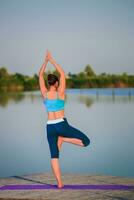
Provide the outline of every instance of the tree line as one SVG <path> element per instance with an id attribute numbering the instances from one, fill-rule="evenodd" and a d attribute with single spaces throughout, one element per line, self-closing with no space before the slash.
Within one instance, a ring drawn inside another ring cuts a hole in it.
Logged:
<path id="1" fill-rule="evenodd" d="M 108 74 L 103 72 L 103 73 L 97 75 L 93 69 L 91 65 L 86 65 L 83 71 L 81 71 L 76 74 L 74 74 L 70 72 L 66 75 L 66 78 L 67 88 L 115 88 L 130 87 L 134 87 L 134 75 L 128 75 L 125 71 L 121 74 Z M 33 76 L 24 75 L 20 73 L 15 73 L 13 74 L 9 73 L 6 67 L 1 67 L 0 70 L 0 90 L 1 92 L 12 91 L 22 91 L 39 90 L 39 79 L 38 74 L 35 73 Z M 44 72 L 44 80 L 47 86 L 47 76 L 49 73 L 53 73 L 59 77 L 61 75 L 55 70 L 53 71 L 49 70 Z"/>

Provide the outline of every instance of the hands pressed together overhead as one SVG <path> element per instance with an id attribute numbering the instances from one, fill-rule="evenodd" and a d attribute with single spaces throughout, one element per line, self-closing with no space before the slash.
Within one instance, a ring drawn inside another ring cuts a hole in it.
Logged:
<path id="1" fill-rule="evenodd" d="M 44 72 L 44 67 L 46 67 L 48 61 L 54 66 L 59 73 L 63 75 L 64 78 L 65 74 L 64 71 L 59 64 L 57 64 L 56 60 L 53 58 L 50 51 L 47 50 L 49 49 L 47 49 L 45 57 L 45 60 L 43 64 L 43 70 Z"/>
<path id="2" fill-rule="evenodd" d="M 50 50 L 49 52 L 47 48 L 45 59 L 45 63 L 46 62 L 50 61 L 51 63 L 52 57 L 52 56 L 50 52 Z"/>

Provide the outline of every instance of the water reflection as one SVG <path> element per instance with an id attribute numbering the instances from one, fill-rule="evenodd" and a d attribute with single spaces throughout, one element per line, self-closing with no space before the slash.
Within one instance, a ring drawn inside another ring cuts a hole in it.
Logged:
<path id="1" fill-rule="evenodd" d="M 110 96 L 109 94 L 109 96 L 101 95 L 96 96 L 95 100 L 99 102 L 116 103 L 114 102 L 119 103 L 133 103 L 134 101 L 134 96 L 130 96 L 126 95 L 121 96 L 113 94 L 113 95 Z"/>
<path id="2" fill-rule="evenodd" d="M 2 107 L 6 107 L 8 104 L 10 100 L 12 100 L 16 103 L 20 102 L 21 101 L 25 98 L 25 93 L 23 92 L 19 93 L 21 92 L 17 93 L 19 92 L 14 93 L 16 92 L 12 93 L 1 93 L 0 96 L 0 106 Z"/>
<path id="3" fill-rule="evenodd" d="M 89 108 L 96 102 L 105 104 L 105 103 L 109 104 L 113 103 L 111 104 L 116 103 L 134 103 L 134 96 L 115 96 L 117 95 L 105 96 L 96 94 L 96 96 L 82 95 L 78 96 L 78 101 L 81 103 L 85 104 L 87 108 L 88 107 Z"/>
<path id="4" fill-rule="evenodd" d="M 84 103 L 87 107 L 91 107 L 91 106 L 94 102 L 94 101 L 91 97 L 83 96 L 79 96 L 78 98 L 79 102 Z"/>
<path id="5" fill-rule="evenodd" d="M 73 89 L 68 89 L 67 91 L 66 100 L 67 102 L 68 93 L 72 93 L 73 95 L 77 94 L 78 96 L 78 101 L 81 103 L 85 104 L 88 108 L 92 106 L 92 105 L 96 100 L 96 102 L 105 103 L 105 102 L 110 103 L 121 103 L 121 102 L 125 103 L 130 102 L 134 102 L 134 97 L 132 93 L 129 89 L 126 93 L 126 88 L 125 90 L 125 95 L 120 95 L 119 91 L 122 91 L 118 89 L 118 95 L 116 90 L 116 93 L 115 90 L 111 90 L 103 89 L 103 92 L 100 88 L 100 90 L 96 89 L 92 90 L 85 90 L 77 89 L 79 90 Z M 10 100 L 14 101 L 16 103 L 20 102 L 26 98 L 29 98 L 33 104 L 35 98 L 38 99 L 40 99 L 41 98 L 40 91 L 32 91 L 28 92 L 15 92 L 1 93 L 0 96 L 0 105 L 1 107 L 5 107 L 9 104 Z"/>

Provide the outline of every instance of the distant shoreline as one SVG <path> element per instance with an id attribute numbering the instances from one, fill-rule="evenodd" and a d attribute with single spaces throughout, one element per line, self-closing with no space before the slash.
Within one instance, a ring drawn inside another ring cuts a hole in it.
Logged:
<path id="1" fill-rule="evenodd" d="M 133 88 L 134 86 L 134 75 L 129 75 L 125 72 L 121 74 L 110 74 L 102 73 L 98 75 L 96 74 L 90 65 L 87 65 L 84 70 L 76 74 L 72 74 L 70 71 L 66 77 L 66 88 L 69 89 L 79 88 L 83 89 L 100 88 Z M 35 91 L 40 89 L 39 86 L 39 76 L 35 73 L 32 77 L 18 73 L 12 74 L 10 74 L 5 67 L 1 67 L 3 68 L 0 68 L 0 92 L 5 92 L 14 91 L 12 92 L 19 91 Z M 50 73 L 56 74 L 59 79 L 60 74 L 56 71 L 46 71 L 44 74 L 44 81 L 46 85 L 47 88 L 48 86 L 47 79 L 47 75 Z"/>

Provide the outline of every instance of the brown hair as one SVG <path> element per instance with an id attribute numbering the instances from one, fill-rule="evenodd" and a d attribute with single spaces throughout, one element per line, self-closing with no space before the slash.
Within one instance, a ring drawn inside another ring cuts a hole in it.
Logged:
<path id="1" fill-rule="evenodd" d="M 59 80 L 57 76 L 53 74 L 49 74 L 48 73 L 47 78 L 48 83 L 50 86 L 55 84 L 56 82 L 57 80 L 59 84 Z"/>

